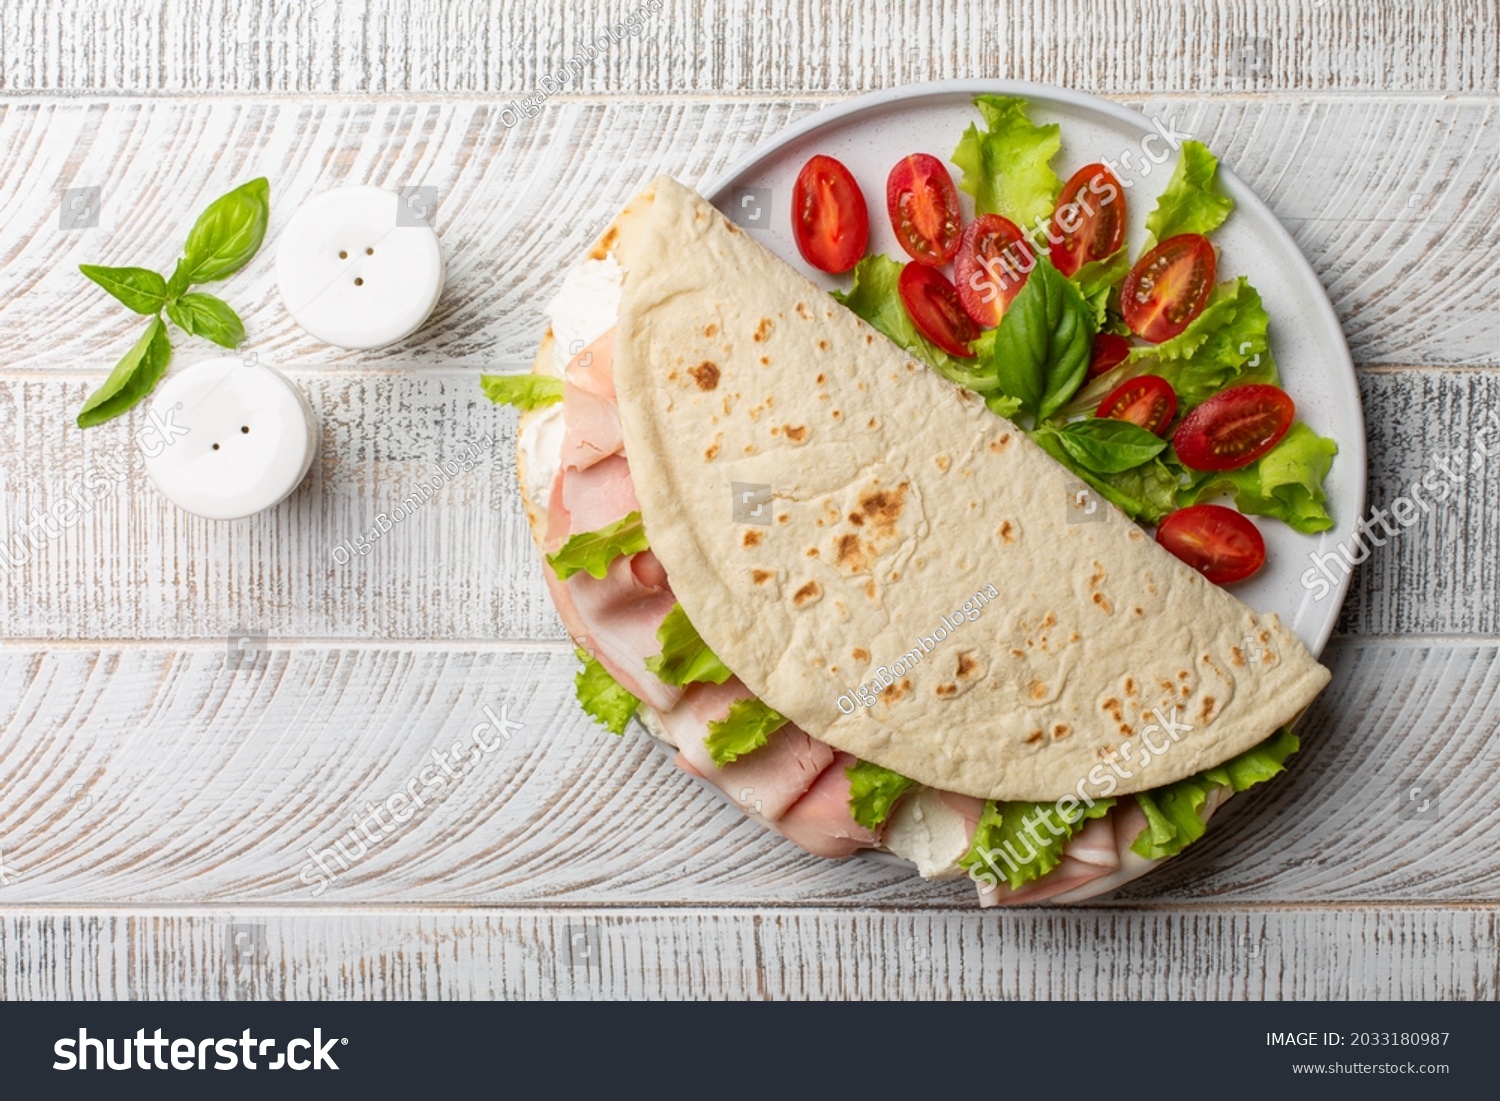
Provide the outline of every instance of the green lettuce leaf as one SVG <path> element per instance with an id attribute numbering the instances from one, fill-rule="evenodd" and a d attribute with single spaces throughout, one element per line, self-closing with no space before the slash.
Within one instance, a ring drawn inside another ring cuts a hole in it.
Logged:
<path id="1" fill-rule="evenodd" d="M 597 660 L 579 647 L 574 652 L 584 666 L 575 676 L 575 690 L 578 700 L 584 711 L 616 735 L 622 734 L 627 723 L 640 705 L 640 700 L 618 683 Z"/>
<path id="2" fill-rule="evenodd" d="M 1045 875 L 1060 863 L 1065 842 L 1088 820 L 1101 817 L 1114 805 L 1115 799 L 1103 799 L 1088 807 L 1075 801 L 1072 822 L 1054 803 L 1008 802 L 988 801 L 978 823 L 971 849 L 959 862 L 977 882 L 986 881 L 993 887 L 1002 877 L 1013 890 Z"/>
<path id="3" fill-rule="evenodd" d="M 1119 286 L 1131 268 L 1127 249 L 1122 248 L 1105 259 L 1086 262 L 1070 277 L 1094 312 L 1096 331 L 1106 331 L 1110 306 Z"/>
<path id="4" fill-rule="evenodd" d="M 621 519 L 597 531 L 572 535 L 560 549 L 546 557 L 559 580 L 566 580 L 580 570 L 597 579 L 604 578 L 612 561 L 621 554 L 633 554 L 649 548 L 640 512 L 633 511 Z"/>
<path id="5" fill-rule="evenodd" d="M 1123 363 L 1088 383 L 1064 410 L 1065 416 L 1092 412 L 1102 399 L 1125 380 L 1147 374 L 1159 375 L 1171 383 L 1179 398 L 1179 412 L 1183 414 L 1231 383 L 1260 382 L 1278 385 L 1277 373 L 1268 345 L 1268 317 L 1258 293 L 1244 277 L 1217 285 L 1204 309 L 1179 335 L 1156 345 L 1136 346 Z"/>
<path id="6" fill-rule="evenodd" d="M 992 368 L 977 360 L 960 360 L 934 345 L 920 333 L 907 312 L 899 294 L 898 284 L 903 264 L 882 254 L 863 257 L 854 268 L 854 283 L 848 292 L 832 291 L 833 298 L 867 322 L 905 351 L 958 385 L 983 393 L 995 392 L 1000 386 Z"/>
<path id="7" fill-rule="evenodd" d="M 1146 252 L 1156 243 L 1184 233 L 1207 235 L 1223 223 L 1235 204 L 1219 190 L 1216 179 L 1218 160 L 1203 144 L 1190 140 L 1184 141 L 1172 176 L 1146 221 L 1146 227 L 1153 239 L 1147 243 Z"/>
<path id="8" fill-rule="evenodd" d="M 483 390 L 493 403 L 511 405 L 523 412 L 561 402 L 564 395 L 564 381 L 560 378 L 531 374 L 514 375 L 480 375 L 480 383 Z"/>
<path id="9" fill-rule="evenodd" d="M 850 781 L 849 803 L 852 816 L 857 823 L 873 831 L 886 821 L 900 797 L 916 785 L 916 781 L 868 761 L 859 760 L 844 770 Z"/>
<path id="10" fill-rule="evenodd" d="M 677 686 L 698 682 L 723 683 L 733 674 L 706 644 L 688 619 L 679 602 L 674 604 L 656 633 L 662 645 L 662 652 L 646 659 L 646 668 L 665 683 Z"/>
<path id="11" fill-rule="evenodd" d="M 950 160 L 963 171 L 958 186 L 974 197 L 976 214 L 998 213 L 1017 223 L 1027 232 L 1050 217 L 1062 183 L 1049 164 L 1061 145 L 1060 127 L 1056 124 L 1037 126 L 1028 119 L 1026 100 L 1017 97 L 981 95 L 974 102 L 985 122 L 984 132 L 972 123 L 964 133 Z"/>
<path id="12" fill-rule="evenodd" d="M 1236 507 L 1245 514 L 1271 516 L 1306 534 L 1323 531 L 1333 526 L 1323 485 L 1338 447 L 1333 440 L 1319 436 L 1303 422 L 1295 422 L 1275 448 L 1255 462 L 1238 470 L 1201 473 L 1178 493 L 1179 508 L 1199 503 L 1225 493 L 1233 494 Z"/>
<path id="13" fill-rule="evenodd" d="M 786 718 L 758 699 L 749 698 L 732 701 L 725 719 L 709 722 L 705 743 L 715 764 L 721 767 L 765 745 L 772 734 L 787 722 Z"/>
<path id="14" fill-rule="evenodd" d="M 1211 790 L 1217 785 L 1241 792 L 1284 771 L 1286 759 L 1300 748 L 1299 738 L 1284 726 L 1269 739 L 1225 763 L 1183 780 L 1134 796 L 1146 817 L 1148 825 L 1132 844 L 1132 851 L 1149 859 L 1174 855 L 1203 835 L 1207 827 L 1199 811 Z"/>

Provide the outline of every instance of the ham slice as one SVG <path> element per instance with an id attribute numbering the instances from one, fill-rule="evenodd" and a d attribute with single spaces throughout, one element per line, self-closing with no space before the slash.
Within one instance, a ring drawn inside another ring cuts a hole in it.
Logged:
<path id="1" fill-rule="evenodd" d="M 1064 844 L 1062 859 L 1058 866 L 1041 878 L 1013 890 L 1003 881 L 989 890 L 984 882 L 977 883 L 980 906 L 985 908 L 1039 902 L 1066 893 L 1117 870 L 1119 863 L 1112 811 L 1099 818 L 1090 820 Z"/>
<path id="2" fill-rule="evenodd" d="M 622 454 L 613 454 L 582 470 L 564 469 L 561 474 L 561 503 L 568 517 L 568 535 L 598 531 L 640 508 L 626 460 Z"/>
<path id="3" fill-rule="evenodd" d="M 659 717 L 679 749 L 676 764 L 722 790 L 748 813 L 770 822 L 779 819 L 803 796 L 834 759 L 834 751 L 789 722 L 769 736 L 766 745 L 722 767 L 715 765 L 705 743 L 709 722 L 724 719 L 734 700 L 753 696 L 739 679 L 732 677 L 722 685 L 702 683 L 689 686 L 677 707 Z"/>
<path id="4" fill-rule="evenodd" d="M 555 585 L 555 575 L 547 578 L 556 599 L 559 586 L 567 598 L 557 600 L 558 610 L 575 642 L 593 655 L 624 688 L 660 711 L 672 708 L 682 696 L 682 689 L 662 682 L 645 668 L 646 659 L 662 651 L 656 632 L 676 601 L 665 580 L 665 571 L 650 550 L 614 559 L 603 579 L 596 579 L 584 572 L 574 574 L 567 582 Z"/>
<path id="5" fill-rule="evenodd" d="M 615 329 L 611 328 L 572 358 L 567 365 L 564 372 L 565 381 L 573 386 L 614 403 L 616 395 L 612 374 L 612 357 Z"/>
<path id="6" fill-rule="evenodd" d="M 578 470 L 585 470 L 604 459 L 623 451 L 623 439 L 617 404 L 613 400 L 570 385 L 565 387 L 563 414 L 566 428 L 561 455 L 563 467 Z"/>
<path id="7" fill-rule="evenodd" d="M 876 835 L 853 820 L 849 806 L 850 784 L 845 770 L 857 761 L 853 755 L 840 751 L 805 794 L 776 822 L 775 827 L 781 834 L 815 855 L 833 859 L 845 858 L 862 849 L 874 847 L 878 841 Z"/>

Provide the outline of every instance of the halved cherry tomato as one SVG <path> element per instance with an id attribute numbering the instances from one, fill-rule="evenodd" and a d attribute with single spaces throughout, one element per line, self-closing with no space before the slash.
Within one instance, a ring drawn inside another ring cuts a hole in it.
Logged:
<path id="1" fill-rule="evenodd" d="M 1093 339 L 1092 356 L 1087 375 L 1089 379 L 1096 378 L 1112 369 L 1128 357 L 1131 347 L 1127 339 L 1117 334 L 1109 333 L 1100 333 Z"/>
<path id="2" fill-rule="evenodd" d="M 792 199 L 792 220 L 794 236 L 800 252 L 808 263 L 824 272 L 839 273 L 850 270 L 864 254 L 868 239 L 868 212 L 862 192 L 848 169 L 835 158 L 815 154 L 802 168 L 795 183 Z"/>
<path id="3" fill-rule="evenodd" d="M 1023 286 L 1035 262 L 1034 253 L 1022 230 L 1013 222 L 997 214 L 987 214 L 976 219 L 965 229 L 954 262 L 956 289 L 967 313 L 980 326 L 990 328 L 998 325 L 1006 308 Z"/>
<path id="4" fill-rule="evenodd" d="M 938 159 L 928 154 L 919 153 L 906 156 L 894 166 L 888 177 L 886 195 L 889 216 L 898 240 L 906 252 L 918 263 L 939 267 L 950 261 L 958 250 L 962 229 L 962 219 L 956 191 L 948 171 Z"/>
<path id="5" fill-rule="evenodd" d="M 1163 519 L 1156 532 L 1156 542 L 1215 584 L 1223 585 L 1248 578 L 1263 566 L 1266 558 L 1264 540 L 1255 525 L 1246 517 L 1233 509 L 1213 504 L 1201 504 L 1176 511 Z"/>
<path id="6" fill-rule="evenodd" d="M 1096 417 L 1124 420 L 1157 435 L 1162 434 L 1175 416 L 1178 402 L 1175 391 L 1169 382 L 1160 376 L 1142 375 L 1126 381 L 1104 398 L 1096 413 Z"/>
<path id="7" fill-rule="evenodd" d="M 1295 417 L 1295 404 L 1287 393 L 1275 386 L 1263 384 L 1247 384 L 1229 388 L 1208 399 L 1187 415 L 1174 433 L 1173 446 L 1183 464 L 1195 470 L 1216 471 L 1237 469 L 1252 463 L 1272 449 L 1285 435 Z"/>
<path id="8" fill-rule="evenodd" d="M 965 311 L 953 284 L 934 268 L 913 262 L 905 265 L 899 278 L 898 289 L 906 310 L 922 334 L 949 354 L 962 358 L 969 358 L 974 354 L 969 345 L 979 334 L 979 328 Z"/>
<path id="9" fill-rule="evenodd" d="M 1104 259 L 1120 249 L 1124 241 L 1126 218 L 1124 192 L 1115 176 L 1100 163 L 1084 166 L 1067 181 L 1058 198 L 1049 232 L 1051 262 L 1065 276 L 1072 276 L 1087 262 Z"/>
<path id="10" fill-rule="evenodd" d="M 1216 269 L 1216 258 L 1212 244 L 1203 235 L 1183 234 L 1164 241 L 1140 259 L 1123 280 L 1120 292 L 1121 310 L 1125 321 L 1132 331 L 1149 342 L 1157 343 L 1177 335 L 1202 311 L 1213 287 Z"/>

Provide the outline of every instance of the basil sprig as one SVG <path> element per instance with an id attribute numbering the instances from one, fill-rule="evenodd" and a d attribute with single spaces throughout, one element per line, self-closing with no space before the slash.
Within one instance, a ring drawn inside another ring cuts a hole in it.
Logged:
<path id="1" fill-rule="evenodd" d="M 1076 286 L 1044 259 L 1039 257 L 1024 286 L 1006 309 L 989 350 L 1003 391 L 1019 403 L 1019 410 L 1041 421 L 1060 410 L 1083 383 L 1091 357 L 1095 326 L 1093 311 Z"/>
<path id="2" fill-rule="evenodd" d="M 269 219 L 269 182 L 260 176 L 216 199 L 196 220 L 169 279 L 145 268 L 79 265 L 82 273 L 131 310 L 150 317 L 146 331 L 117 364 L 103 385 L 89 396 L 76 419 L 80 428 L 88 428 L 120 415 L 143 399 L 166 372 L 172 351 L 162 313 L 185 332 L 233 349 L 245 340 L 244 324 L 234 310 L 218 297 L 202 292 L 187 292 L 191 286 L 222 280 L 242 269 L 253 258 L 263 242 Z"/>

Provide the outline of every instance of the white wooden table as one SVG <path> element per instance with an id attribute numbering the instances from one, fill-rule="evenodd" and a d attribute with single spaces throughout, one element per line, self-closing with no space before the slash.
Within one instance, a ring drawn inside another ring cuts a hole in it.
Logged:
<path id="1" fill-rule="evenodd" d="M 928 885 L 877 862 L 823 863 L 769 837 L 696 787 L 641 737 L 619 741 L 590 726 L 570 699 L 573 662 L 526 536 L 509 461 L 514 418 L 481 398 L 477 374 L 527 363 L 558 275 L 642 181 L 662 170 L 700 184 L 789 123 L 850 95 L 922 79 L 1013 76 L 1088 90 L 1188 122 L 1279 214 L 1328 287 L 1358 364 L 1371 444 L 1370 503 L 1386 502 L 1500 405 L 1499 35 L 1494 1 L 1218 0 L 943 0 L 666 0 L 528 120 L 502 114 L 590 39 L 642 6 L 634 2 L 0 2 L 0 538 L 101 471 L 141 418 L 79 432 L 71 415 L 134 337 L 130 317 L 77 274 L 77 263 L 167 265 L 196 211 L 227 188 L 262 172 L 272 179 L 272 235 L 308 195 L 337 184 L 435 185 L 450 282 L 432 323 L 400 346 L 345 354 L 306 337 L 280 307 L 268 249 L 221 292 L 244 316 L 255 349 L 305 386 L 322 422 L 321 456 L 304 488 L 274 511 L 235 525 L 197 521 L 163 503 L 134 468 L 21 567 L 0 573 L 0 998 L 875 997 L 1494 997 L 1500 994 L 1500 598 L 1500 470 L 1479 470 L 1465 493 L 1361 566 L 1327 657 L 1336 678 L 1306 722 L 1306 747 L 1289 778 L 1231 805 L 1187 855 L 1109 901 L 1085 908 L 978 912 L 968 883 Z M 523 730 L 316 897 L 299 875 L 309 860 L 481 719 L 487 704 L 525 722 Z M 432 467 L 488 434 L 494 449 L 359 559 L 339 566 L 332 549 L 400 501 Z M 62 189 L 101 188 L 97 228 L 60 229 Z M 1437 799 L 1427 819 L 1401 816 L 1414 783 Z M 178 364 L 213 354 L 208 344 L 181 339 Z"/>

